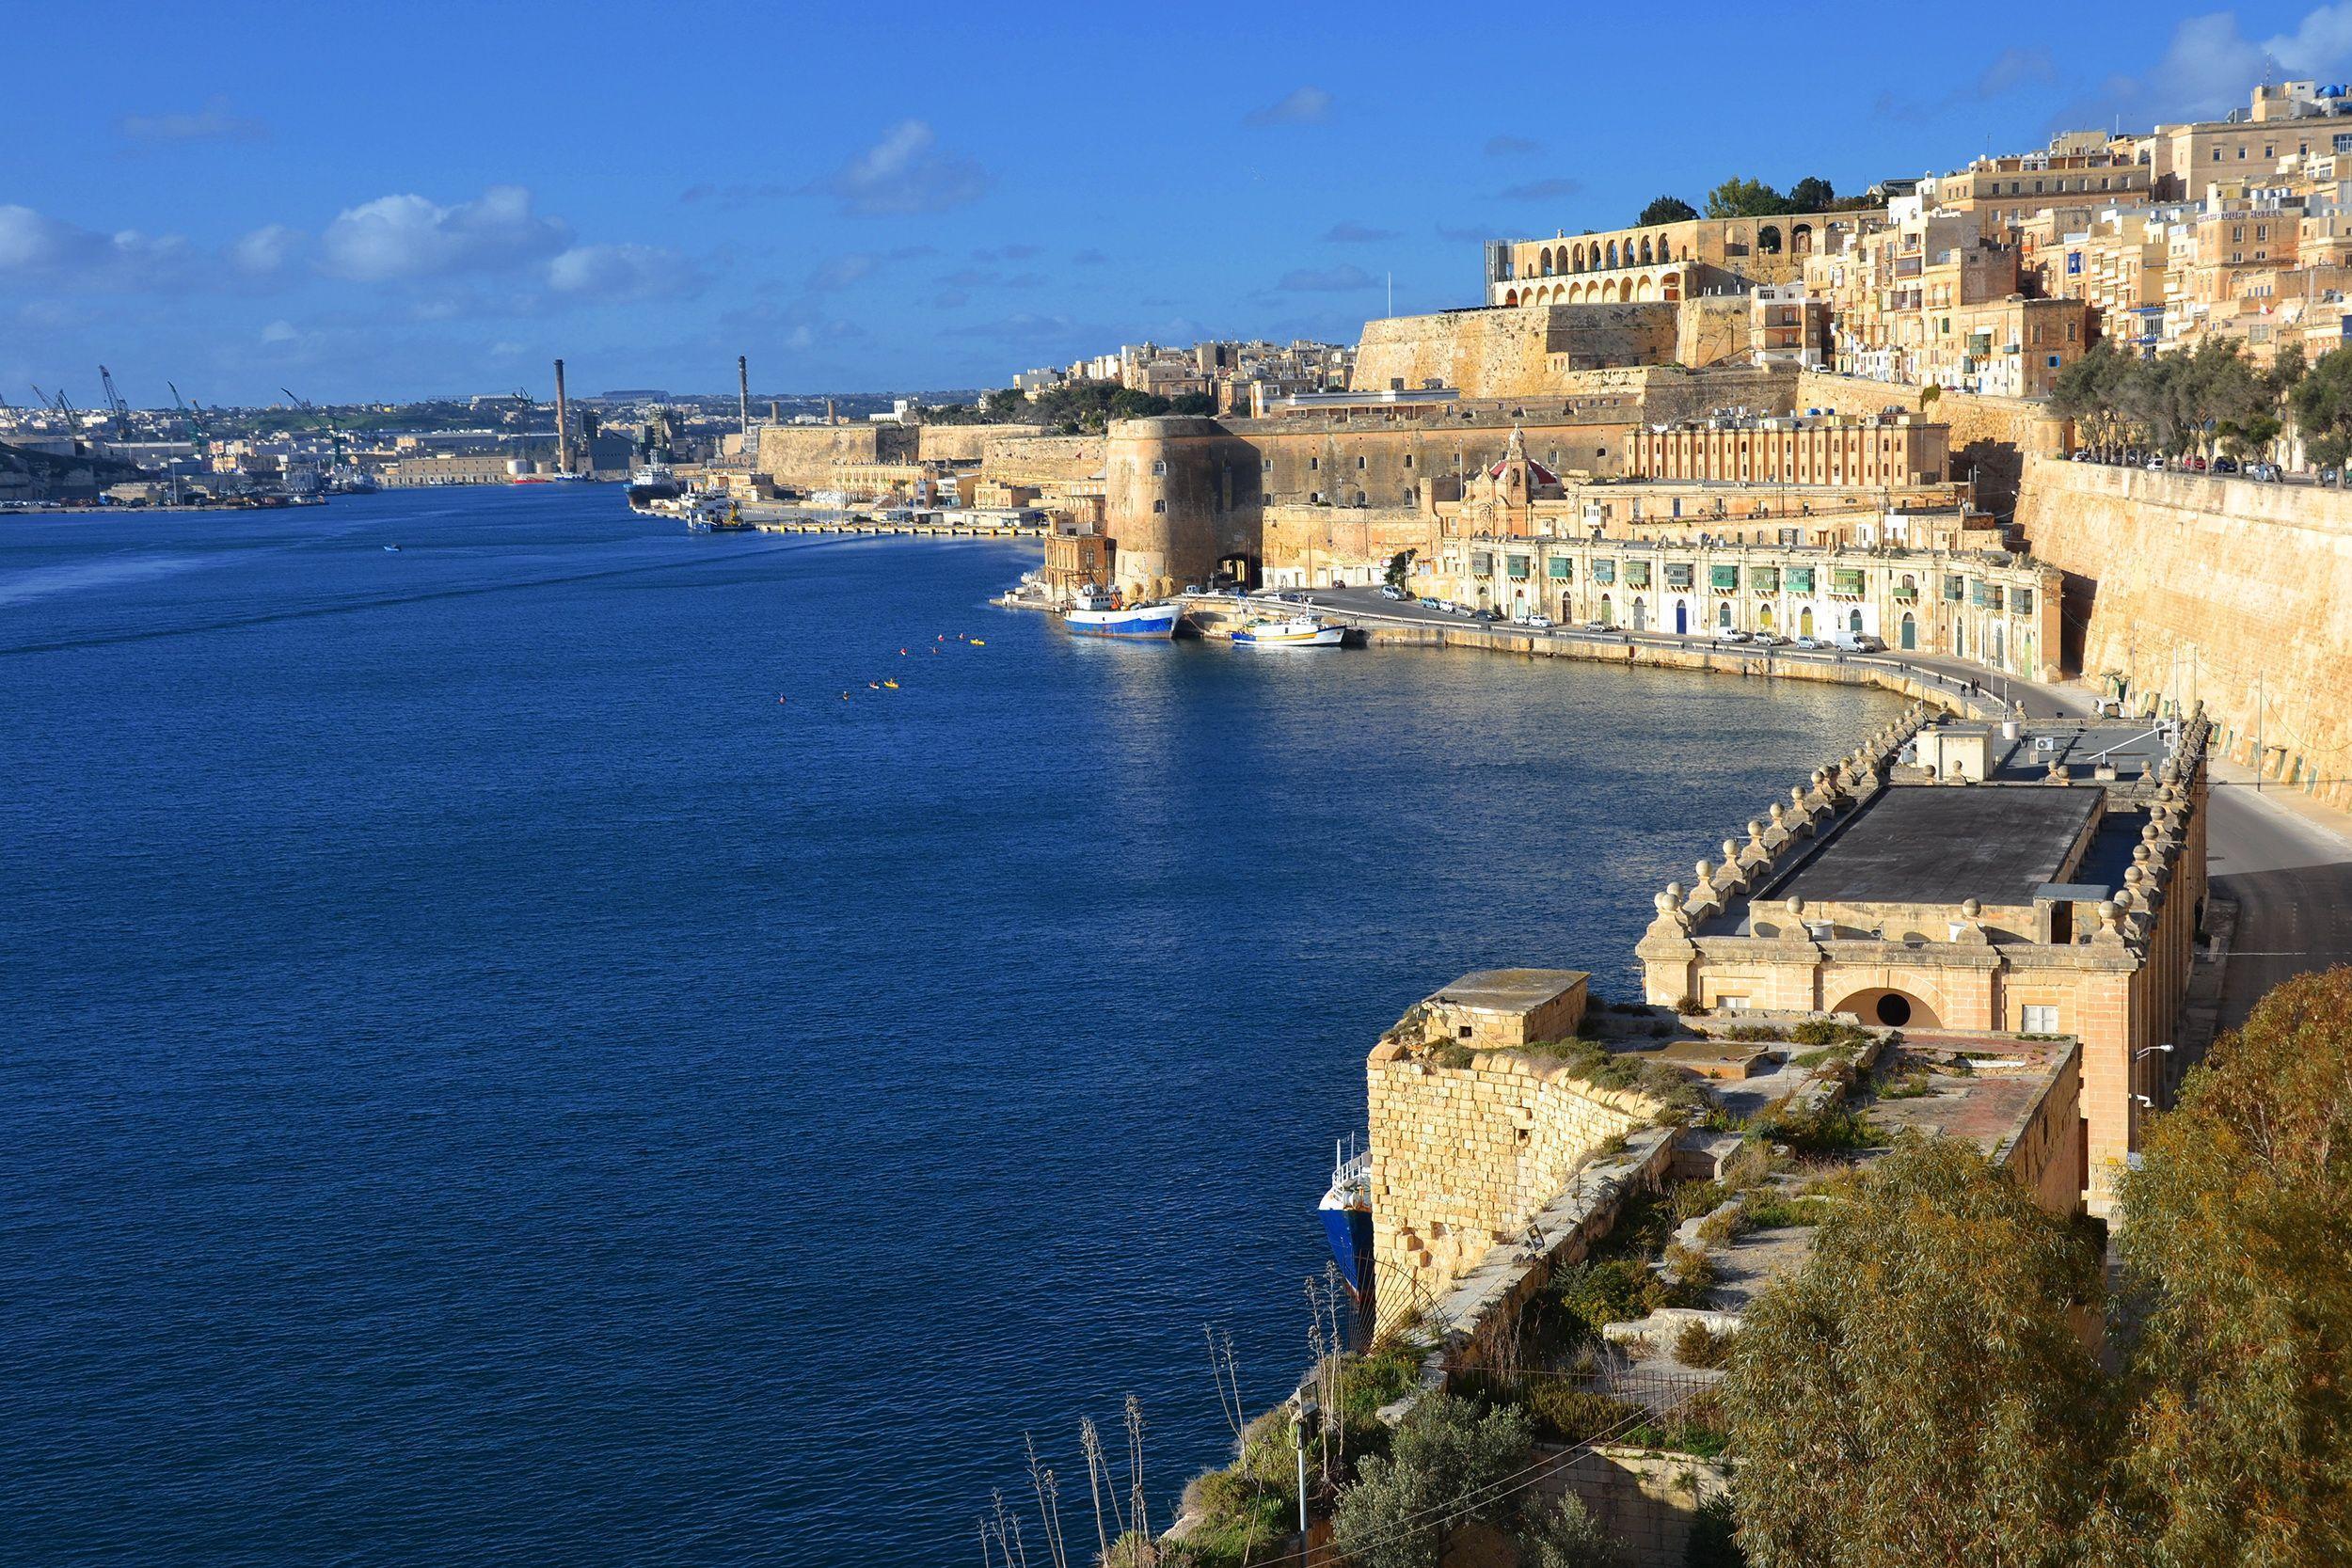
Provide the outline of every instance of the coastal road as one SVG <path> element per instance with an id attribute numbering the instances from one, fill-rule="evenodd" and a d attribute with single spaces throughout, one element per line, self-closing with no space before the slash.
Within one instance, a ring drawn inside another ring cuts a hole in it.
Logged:
<path id="1" fill-rule="evenodd" d="M 2219 1026 L 2234 1028 L 2265 991 L 2294 974 L 2352 961 L 2352 816 L 2332 811 L 2276 784 L 2258 788 L 2251 769 L 2216 758 L 2210 766 L 2208 863 L 2214 892 L 2238 904 L 2238 917 L 2221 997 Z M 1776 648 L 1770 658 L 1826 662 L 1871 662 L 1904 668 L 1990 704 L 2022 704 L 2027 720 L 2088 716 L 2092 705 L 2089 689 L 2006 678 L 1961 659 L 1915 653 L 1854 656 Z M 1392 601 L 1367 588 L 1303 591 L 1312 604 L 1357 618 L 1401 625 L 1437 624 L 1470 632 L 1486 625 L 1410 602 Z M 1584 642 L 1705 647 L 1725 653 L 1743 653 L 1738 644 L 1718 648 L 1706 638 L 1564 627 L 1539 633 L 1496 624 L 1497 630 Z"/>

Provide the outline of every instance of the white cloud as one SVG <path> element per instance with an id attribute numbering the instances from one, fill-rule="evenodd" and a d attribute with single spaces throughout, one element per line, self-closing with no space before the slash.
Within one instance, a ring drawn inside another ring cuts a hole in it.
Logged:
<path id="1" fill-rule="evenodd" d="M 129 229 L 104 235 L 18 205 L 0 205 L 0 276 L 72 288 L 103 291 L 183 289 L 200 279 L 203 257 L 182 236 L 152 236 Z"/>
<path id="2" fill-rule="evenodd" d="M 18 205 L 0 205 L 0 273 L 24 273 L 51 270 L 88 255 L 101 237 L 46 216 L 32 209 Z"/>
<path id="3" fill-rule="evenodd" d="M 1275 103 L 1252 111 L 1244 118 L 1244 125 L 1259 128 L 1288 124 L 1320 123 L 1327 119 L 1334 99 L 1328 91 L 1313 86 L 1302 86 Z"/>
<path id="4" fill-rule="evenodd" d="M 516 185 L 496 185 L 475 199 L 445 207 L 414 194 L 387 196 L 340 213 L 321 238 L 325 269 L 332 275 L 361 282 L 395 281 L 508 267 L 556 256 L 568 245 L 571 231 L 561 220 L 533 214 L 530 191 Z"/>
<path id="5" fill-rule="evenodd" d="M 306 243 L 306 236 L 284 225 L 270 224 L 246 234 L 230 246 L 227 253 L 232 266 L 238 271 L 250 277 L 269 277 L 280 271 L 295 250 Z"/>
<path id="6" fill-rule="evenodd" d="M 937 213 L 978 199 L 989 183 L 987 173 L 977 162 L 939 150 L 934 131 L 924 121 L 910 119 L 889 128 L 881 140 L 809 188 L 834 197 L 844 214 L 851 215 L 897 215 Z"/>
<path id="7" fill-rule="evenodd" d="M 682 254 L 671 249 L 630 244 L 599 244 L 573 247 L 553 258 L 548 268 L 548 284 L 559 293 L 613 301 L 639 300 L 690 294 L 699 291 L 705 281 L 698 271 Z"/>
<path id="8" fill-rule="evenodd" d="M 299 341 L 301 334 L 291 323 L 283 319 L 277 319 L 264 325 L 260 334 L 260 341 L 265 344 L 277 344 Z"/>
<path id="9" fill-rule="evenodd" d="M 129 140 L 147 143 L 180 143 L 208 141 L 257 141 L 268 138 L 269 127 L 260 119 L 235 115 L 228 98 L 215 95 L 198 112 L 123 116 L 115 122 L 118 133 Z"/>
<path id="10" fill-rule="evenodd" d="M 2254 85 L 2287 78 L 2340 79 L 2352 71 L 2352 0 L 2306 11 L 2293 29 L 2258 40 L 2246 37 L 2235 11 L 2217 11 L 2180 22 L 2158 62 L 2145 74 L 2110 76 L 2093 99 L 2073 110 L 2069 119 L 2093 123 L 2122 121 L 2125 128 L 2217 117 L 2246 105 Z"/>

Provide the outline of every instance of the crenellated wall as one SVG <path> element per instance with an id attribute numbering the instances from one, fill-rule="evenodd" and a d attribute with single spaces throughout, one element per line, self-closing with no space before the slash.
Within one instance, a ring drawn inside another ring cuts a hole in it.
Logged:
<path id="1" fill-rule="evenodd" d="M 2352 492 L 2058 461 L 2031 462 L 2017 515 L 2035 555 L 2066 574 L 2068 621 L 2081 630 L 2080 669 L 2094 683 L 2112 671 L 2126 675 L 2134 711 L 2155 700 L 2202 701 L 2216 727 L 2216 750 L 2233 761 L 2251 765 L 2259 736 L 2266 777 L 2301 785 L 2329 804 L 2352 808 Z"/>

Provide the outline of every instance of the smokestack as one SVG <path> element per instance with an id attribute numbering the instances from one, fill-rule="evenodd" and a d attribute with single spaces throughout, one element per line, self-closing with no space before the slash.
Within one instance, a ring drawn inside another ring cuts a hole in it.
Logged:
<path id="1" fill-rule="evenodd" d="M 557 468 L 560 473 L 570 474 L 573 470 L 569 433 L 568 404 L 565 387 L 564 361 L 558 357 L 554 362 L 557 436 Z"/>
<path id="2" fill-rule="evenodd" d="M 747 356 L 739 356 L 739 414 L 740 431 L 747 446 L 749 441 L 748 384 Z"/>

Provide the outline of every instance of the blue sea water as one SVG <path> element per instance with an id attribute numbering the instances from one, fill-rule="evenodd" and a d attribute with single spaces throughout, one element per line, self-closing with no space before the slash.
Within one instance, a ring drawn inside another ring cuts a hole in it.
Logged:
<path id="1" fill-rule="evenodd" d="M 1230 1330 L 1253 1404 L 1284 1392 L 1306 1354 L 1301 1283 L 1324 1259 L 1314 1213 L 1334 1138 L 1362 1125 L 1362 1055 L 1406 1005 L 1468 968 L 1522 962 L 1586 967 L 1622 994 L 1651 894 L 1803 773 L 1893 711 L 1875 694 L 1438 652 L 1281 652 L 1095 643 L 985 601 L 1034 560 L 1034 545 L 694 536 L 627 514 L 609 487 L 391 494 L 285 515 L 0 520 L 0 1561 L 11 1564 L 868 1563 L 970 1560 L 991 1486 L 1017 1489 L 1025 1431 L 1083 1498 L 1075 1423 L 1142 1398 L 1155 1507 L 1223 1447 L 1201 1326 Z"/>

